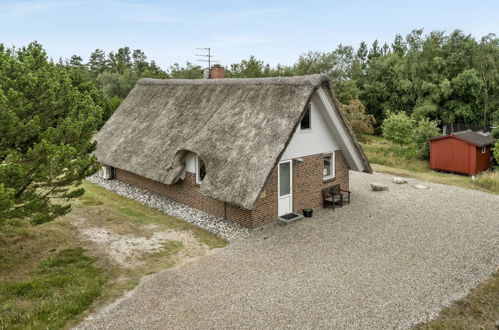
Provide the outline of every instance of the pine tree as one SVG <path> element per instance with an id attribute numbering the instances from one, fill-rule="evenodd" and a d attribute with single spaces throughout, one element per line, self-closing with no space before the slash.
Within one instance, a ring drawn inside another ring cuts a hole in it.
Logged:
<path id="1" fill-rule="evenodd" d="M 72 80 L 67 71 L 71 68 L 49 63 L 42 47 L 37 43 L 33 43 L 16 51 L 7 49 L 0 45 L 0 110 L 0 223 L 6 219 L 13 218 L 27 219 L 36 224 L 44 223 L 69 212 L 71 200 L 83 194 L 83 189 L 77 187 L 84 178 L 97 170 L 96 161 L 91 154 L 95 146 L 90 140 L 92 135 L 101 123 L 102 108 L 95 104 L 89 92 L 81 90 L 72 85 Z"/>
<path id="2" fill-rule="evenodd" d="M 90 54 L 89 61 L 87 65 L 88 70 L 95 75 L 97 75 L 105 71 L 109 68 L 106 58 L 105 52 L 99 49 L 97 49 L 92 53 Z"/>

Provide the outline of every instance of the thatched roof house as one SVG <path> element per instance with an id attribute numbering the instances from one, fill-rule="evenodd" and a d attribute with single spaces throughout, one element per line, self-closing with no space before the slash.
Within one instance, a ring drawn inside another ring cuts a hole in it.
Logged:
<path id="1" fill-rule="evenodd" d="M 249 210 L 255 208 L 262 192 L 296 131 L 314 95 L 330 108 L 329 117 L 331 132 L 349 168 L 358 171 L 373 172 L 349 125 L 339 109 L 338 104 L 329 86 L 330 80 L 323 74 L 299 77 L 243 79 L 191 80 L 169 80 L 141 79 L 113 115 L 106 123 L 96 137 L 98 143 L 96 153 L 100 163 L 110 166 L 165 185 L 173 185 L 186 178 L 186 155 L 192 153 L 203 159 L 206 174 L 200 186 L 200 194 Z"/>

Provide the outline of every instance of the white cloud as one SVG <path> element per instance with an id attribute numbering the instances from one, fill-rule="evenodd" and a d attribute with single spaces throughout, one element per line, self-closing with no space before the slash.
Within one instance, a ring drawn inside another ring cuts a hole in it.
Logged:
<path id="1" fill-rule="evenodd" d="M 0 12 L 3 12 L 0 16 L 12 18 L 14 17 L 27 16 L 38 14 L 42 12 L 59 8 L 66 7 L 78 6 L 83 4 L 82 2 L 70 1 L 63 1 L 59 2 L 55 1 L 28 1 L 26 2 L 20 2 L 8 4 L 0 6 Z"/>

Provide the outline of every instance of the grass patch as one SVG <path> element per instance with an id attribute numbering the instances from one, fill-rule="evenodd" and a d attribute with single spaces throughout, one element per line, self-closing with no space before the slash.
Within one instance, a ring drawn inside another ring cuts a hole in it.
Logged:
<path id="1" fill-rule="evenodd" d="M 496 169 L 498 170 L 485 172 L 478 175 L 474 182 L 476 185 L 482 188 L 490 191 L 499 192 L 499 169 Z"/>
<path id="2" fill-rule="evenodd" d="M 0 280 L 0 328 L 11 329 L 40 328 L 62 328 L 66 322 L 89 307 L 95 299 L 100 295 L 105 279 L 101 270 L 93 266 L 95 259 L 84 255 L 82 248 L 72 248 L 63 250 L 54 255 L 50 255 L 33 271 L 29 275 L 27 279 L 19 281 L 11 280 Z"/>
<path id="3" fill-rule="evenodd" d="M 450 306 L 444 309 L 436 319 L 424 324 L 417 326 L 416 329 L 430 329 L 434 330 L 439 329 L 495 329 L 495 324 L 499 317 L 499 272 L 496 272 L 490 279 L 484 282 L 478 287 L 474 289 L 464 298 L 455 302 Z"/>
<path id="4" fill-rule="evenodd" d="M 143 264 L 132 269 L 126 269 L 109 261 L 93 247 L 89 248 L 86 242 L 78 241 L 76 228 L 74 224 L 78 222 L 111 230 L 118 234 L 130 234 L 146 237 L 156 230 L 161 231 L 188 231 L 200 242 L 211 248 L 224 247 L 228 242 L 206 231 L 136 202 L 84 181 L 85 194 L 74 203 L 72 212 L 62 218 L 37 226 L 32 226 L 21 221 L 9 220 L 2 225 L 0 232 L 0 329 L 59 329 L 73 325 L 85 315 L 84 311 L 93 310 L 119 296 L 125 291 L 131 289 L 139 283 L 141 277 L 170 267 L 181 261 L 185 257 L 192 257 L 191 250 L 180 241 L 173 240 L 165 241 L 162 249 L 153 253 L 145 253 L 139 257 Z M 151 229 L 145 230 L 149 224 Z"/>
<path id="5" fill-rule="evenodd" d="M 430 171 L 429 162 L 419 159 L 417 151 L 414 146 L 407 146 L 402 148 L 398 145 L 394 145 L 384 138 L 377 136 L 369 136 L 366 141 L 362 146 L 370 162 L 374 164 L 377 164 L 395 168 L 400 168 L 416 172 L 425 172 Z"/>
<path id="6" fill-rule="evenodd" d="M 184 248 L 183 244 L 179 241 L 173 241 L 164 241 L 162 249 L 158 252 L 151 254 L 146 257 L 148 261 L 148 269 L 142 271 L 142 273 L 149 274 L 157 272 L 159 270 L 171 267 L 175 264 L 174 256 Z"/>
<path id="7" fill-rule="evenodd" d="M 382 137 L 376 136 L 369 136 L 366 141 L 362 146 L 374 170 L 380 172 L 401 176 L 412 177 L 420 180 L 461 187 L 480 190 L 492 193 L 499 193 L 499 170 L 485 172 L 477 176 L 474 180 L 470 176 L 433 171 L 429 166 L 429 161 L 420 159 L 416 150 L 413 146 L 409 146 L 402 148 L 391 143 Z"/>
<path id="8" fill-rule="evenodd" d="M 122 225 L 124 223 L 140 225 L 155 224 L 167 229 L 176 230 L 187 230 L 192 231 L 196 238 L 211 248 L 219 248 L 228 245 L 227 241 L 212 234 L 194 225 L 169 216 L 162 212 L 144 205 L 136 201 L 126 198 L 115 193 L 97 186 L 88 182 L 84 182 L 83 186 L 86 192 L 83 198 L 83 204 L 87 203 L 91 203 L 93 207 L 92 213 L 97 214 L 90 219 L 96 222 L 118 224 Z M 85 209 L 86 214 L 91 210 Z"/>

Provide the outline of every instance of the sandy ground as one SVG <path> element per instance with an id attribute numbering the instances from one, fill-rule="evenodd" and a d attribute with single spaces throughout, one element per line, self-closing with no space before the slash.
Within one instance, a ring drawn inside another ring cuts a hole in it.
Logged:
<path id="1" fill-rule="evenodd" d="M 122 234 L 115 232 L 112 228 L 100 225 L 94 224 L 84 219 L 72 219 L 71 223 L 77 230 L 79 239 L 82 240 L 90 255 L 96 255 L 120 267 L 127 269 L 133 269 L 137 267 L 143 266 L 146 262 L 143 257 L 144 255 L 158 252 L 164 247 L 164 243 L 170 241 L 178 241 L 182 243 L 183 248 L 176 257 L 179 265 L 190 262 L 196 257 L 209 254 L 209 247 L 199 242 L 190 231 L 161 230 L 161 227 L 153 224 L 149 224 L 144 226 L 137 226 L 137 229 L 132 233 Z"/>
<path id="2" fill-rule="evenodd" d="M 303 328 L 372 329 L 407 328 L 436 316 L 443 307 L 465 295 L 493 272 L 499 266 L 499 196 L 460 188 L 430 183 L 425 183 L 430 189 L 415 189 L 416 180 L 409 179 L 409 184 L 397 185 L 391 182 L 392 176 L 378 174 L 370 175 L 351 172 L 352 203 L 335 211 L 319 209 L 315 211 L 314 217 L 285 226 L 270 226 L 194 262 L 166 270 L 143 280 L 139 286 L 117 302 L 95 314 L 80 325 L 79 329 L 196 329 Z M 389 185 L 389 191 L 373 192 L 369 186 L 370 181 Z"/>

